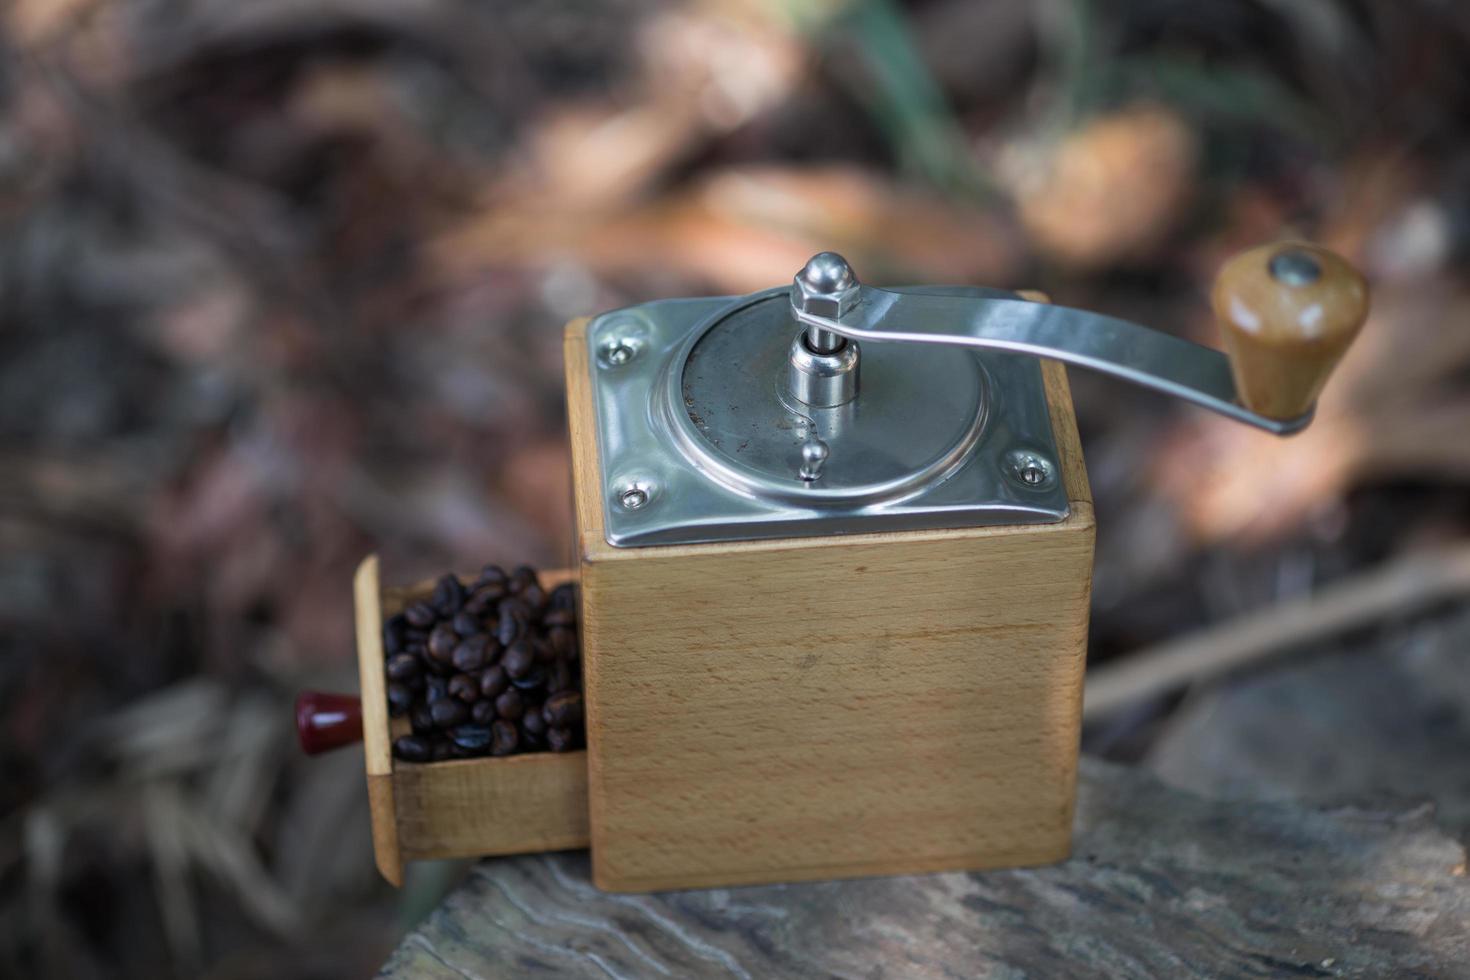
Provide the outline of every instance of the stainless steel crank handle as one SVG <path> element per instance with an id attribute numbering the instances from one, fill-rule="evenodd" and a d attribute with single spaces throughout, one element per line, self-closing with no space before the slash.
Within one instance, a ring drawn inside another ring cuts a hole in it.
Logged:
<path id="1" fill-rule="evenodd" d="M 1311 422 L 1312 410 L 1282 421 L 1258 414 L 1240 405 L 1229 360 L 1223 353 L 1131 322 L 1082 310 L 1017 299 L 990 299 L 918 293 L 902 293 L 861 285 L 856 304 L 835 319 L 804 311 L 794 302 L 792 312 L 803 324 L 860 341 L 934 343 L 1008 351 L 1057 360 L 1098 371 L 1180 398 L 1280 436 L 1296 432 Z"/>

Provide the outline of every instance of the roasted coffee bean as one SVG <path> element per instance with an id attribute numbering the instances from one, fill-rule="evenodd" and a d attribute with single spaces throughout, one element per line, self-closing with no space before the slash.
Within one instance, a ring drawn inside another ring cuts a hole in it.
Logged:
<path id="1" fill-rule="evenodd" d="M 501 664 L 508 676 L 513 680 L 525 677 L 532 669 L 536 660 L 535 650 L 530 643 L 523 639 L 517 641 L 508 648 L 502 657 Z"/>
<path id="2" fill-rule="evenodd" d="M 427 603 L 421 601 L 412 604 L 404 612 L 405 621 L 412 626 L 421 629 L 426 629 L 433 625 L 438 618 L 438 614 L 434 607 Z"/>
<path id="3" fill-rule="evenodd" d="M 414 700 L 412 692 L 406 685 L 395 682 L 391 682 L 386 685 L 386 695 L 391 716 L 400 716 L 406 713 L 411 707 Z"/>
<path id="4" fill-rule="evenodd" d="M 510 688 L 499 695 L 495 700 L 495 706 L 498 717 L 510 721 L 518 721 L 524 713 L 524 701 L 520 691 L 514 688 Z"/>
<path id="5" fill-rule="evenodd" d="M 388 658 L 385 665 L 385 674 L 390 681 L 405 682 L 422 674 L 422 666 L 418 658 L 412 654 L 400 653 Z"/>
<path id="6" fill-rule="evenodd" d="M 533 612 L 539 614 L 545 607 L 547 598 L 543 589 L 537 583 L 532 583 L 522 590 L 518 597 L 527 604 Z"/>
<path id="7" fill-rule="evenodd" d="M 408 626 L 407 621 L 401 612 L 389 618 L 384 625 L 383 634 L 384 652 L 390 656 L 402 652 L 407 642 L 406 634 Z"/>
<path id="8" fill-rule="evenodd" d="M 525 633 L 531 617 L 528 608 L 517 600 L 512 599 L 501 602 L 499 609 L 499 619 L 496 636 L 501 645 L 508 648 Z"/>
<path id="9" fill-rule="evenodd" d="M 578 636 L 578 594 L 572 582 L 547 591 L 529 566 L 519 566 L 508 574 L 498 566 L 488 564 L 469 587 L 450 574 L 437 580 L 430 597 L 385 620 L 383 628 L 385 691 L 391 715 L 407 715 L 413 734 L 407 750 L 394 743 L 394 755 L 406 761 L 432 761 L 547 750 L 566 751 L 585 745 Z"/>
<path id="10" fill-rule="evenodd" d="M 540 738 L 544 735 L 548 727 L 547 722 L 543 714 L 543 707 L 533 704 L 528 706 L 521 721 L 521 726 L 523 733 L 534 738 Z"/>
<path id="11" fill-rule="evenodd" d="M 544 692 L 548 676 L 548 671 L 544 666 L 536 665 L 531 672 L 521 678 L 513 679 L 511 683 L 516 688 L 526 692 Z"/>
<path id="12" fill-rule="evenodd" d="M 572 689 L 577 685 L 578 673 L 570 660 L 559 660 L 552 666 L 547 679 L 547 688 L 549 693 L 556 693 Z"/>
<path id="13" fill-rule="evenodd" d="M 467 721 L 469 717 L 469 709 L 464 701 L 451 697 L 446 697 L 432 703 L 430 707 L 432 717 L 436 727 L 443 729 L 452 728 Z"/>
<path id="14" fill-rule="evenodd" d="M 451 740 L 457 745 L 462 748 L 475 753 L 481 753 L 488 749 L 492 741 L 491 729 L 489 725 L 465 724 L 450 730 L 448 734 Z"/>
<path id="15" fill-rule="evenodd" d="M 452 656 L 452 662 L 456 669 L 467 672 L 478 671 L 487 664 L 490 639 L 488 635 L 481 633 L 467 638 L 456 647 Z"/>
<path id="16" fill-rule="evenodd" d="M 453 651 L 460 641 L 460 637 L 448 623 L 440 623 L 430 634 L 427 647 L 429 657 L 442 663 L 447 663 L 451 662 Z"/>
<path id="17" fill-rule="evenodd" d="M 465 610 L 460 610 L 453 618 L 451 625 L 454 631 L 462 637 L 468 637 L 482 632 L 482 626 L 477 616 Z"/>
<path id="18" fill-rule="evenodd" d="M 502 666 L 497 664 L 486 668 L 480 672 L 479 678 L 481 694 L 484 698 L 493 699 L 506 690 L 509 680 Z"/>
<path id="19" fill-rule="evenodd" d="M 466 590 L 457 577 L 448 573 L 437 581 L 429 601 L 432 606 L 444 617 L 450 617 L 462 607 L 467 597 Z"/>
<path id="20" fill-rule="evenodd" d="M 564 691 L 554 694 L 548 698 L 543 707 L 543 714 L 547 722 L 554 727 L 568 728 L 580 724 L 583 719 L 583 695 L 576 691 Z"/>
<path id="21" fill-rule="evenodd" d="M 480 694 L 478 678 L 474 675 L 463 673 L 457 673 L 450 678 L 448 686 L 448 693 L 451 698 L 455 698 L 468 704 L 480 699 Z"/>
<path id="22" fill-rule="evenodd" d="M 500 582 L 476 582 L 464 606 L 468 609 L 470 602 L 487 607 L 510 595 L 510 591 L 506 587 L 506 580 L 501 578 Z"/>
<path id="23" fill-rule="evenodd" d="M 518 595 L 531 585 L 539 585 L 535 570 L 526 565 L 520 565 L 510 573 L 507 584 L 509 591 L 514 595 Z"/>
<path id="24" fill-rule="evenodd" d="M 502 719 L 493 723 L 491 727 L 491 737 L 490 752 L 492 756 L 505 756 L 514 753 L 519 743 L 519 734 L 516 726 L 509 721 Z"/>
<path id="25" fill-rule="evenodd" d="M 551 648 L 555 657 L 559 659 L 568 659 L 574 656 L 577 650 L 577 642 L 575 630 L 568 627 L 556 626 L 549 629 L 547 633 L 547 641 Z"/>
<path id="26" fill-rule="evenodd" d="M 577 740 L 575 733 L 571 729 L 560 727 L 550 727 L 546 733 L 546 741 L 550 749 L 555 752 L 564 752 L 576 748 Z"/>
<path id="27" fill-rule="evenodd" d="M 432 744 L 429 738 L 422 735 L 404 735 L 394 741 L 393 748 L 396 757 L 406 762 L 428 762 L 432 756 Z"/>

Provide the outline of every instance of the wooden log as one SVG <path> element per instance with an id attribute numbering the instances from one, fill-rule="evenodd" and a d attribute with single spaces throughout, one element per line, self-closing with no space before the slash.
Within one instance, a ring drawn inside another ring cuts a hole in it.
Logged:
<path id="1" fill-rule="evenodd" d="M 1062 865 L 1039 869 L 948 874 L 628 896 L 599 893 L 590 883 L 587 857 L 579 853 L 485 861 L 393 954 L 380 975 L 391 978 L 728 976 L 769 978 L 825 976 L 974 977 L 1463 976 L 1470 959 L 1470 889 L 1463 848 L 1435 827 L 1427 808 L 1316 810 L 1283 804 L 1211 802 L 1172 788 L 1137 770 L 1083 759 L 1075 856 Z"/>
<path id="2" fill-rule="evenodd" d="M 1209 796 L 1325 802 L 1392 794 L 1406 799 L 1432 799 L 1438 823 L 1463 839 L 1470 839 L 1470 614 L 1470 607 L 1463 606 L 1413 624 L 1392 625 L 1354 643 L 1317 644 L 1314 656 L 1287 662 L 1191 693 L 1168 721 L 1167 731 L 1148 755 L 1146 766 L 1170 784 Z"/>

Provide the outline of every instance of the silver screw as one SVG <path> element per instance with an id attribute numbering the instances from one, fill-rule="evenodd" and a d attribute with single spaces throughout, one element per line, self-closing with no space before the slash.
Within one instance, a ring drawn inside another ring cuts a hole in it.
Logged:
<path id="1" fill-rule="evenodd" d="M 1010 466 L 1015 478 L 1028 487 L 1039 487 L 1045 485 L 1051 478 L 1052 469 L 1050 463 L 1039 455 L 1023 451 L 1010 454 L 1009 460 Z"/>
<path id="2" fill-rule="evenodd" d="M 608 362 L 615 366 L 623 365 L 632 359 L 637 351 L 630 345 L 621 341 L 616 343 L 608 349 L 605 356 Z"/>
<path id="3" fill-rule="evenodd" d="M 1320 263 L 1314 256 L 1300 249 L 1289 248 L 1275 254 L 1268 263 L 1268 270 L 1273 278 L 1284 285 L 1296 287 L 1311 284 L 1319 279 L 1322 271 Z"/>
<path id="4" fill-rule="evenodd" d="M 638 510 L 648 502 L 648 492 L 640 488 L 634 487 L 623 491 L 620 498 L 621 505 L 627 510 Z"/>
<path id="5" fill-rule="evenodd" d="M 827 443 L 813 435 L 801 446 L 802 464 L 798 475 L 803 481 L 812 482 L 820 478 L 822 468 L 829 456 L 830 449 Z"/>

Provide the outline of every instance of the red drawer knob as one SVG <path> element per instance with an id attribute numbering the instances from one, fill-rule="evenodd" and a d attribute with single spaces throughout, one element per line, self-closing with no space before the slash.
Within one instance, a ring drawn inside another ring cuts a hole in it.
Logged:
<path id="1" fill-rule="evenodd" d="M 304 691 L 297 696 L 295 707 L 296 726 L 302 750 L 309 755 L 316 755 L 360 741 L 363 735 L 360 697 L 313 691 Z"/>

